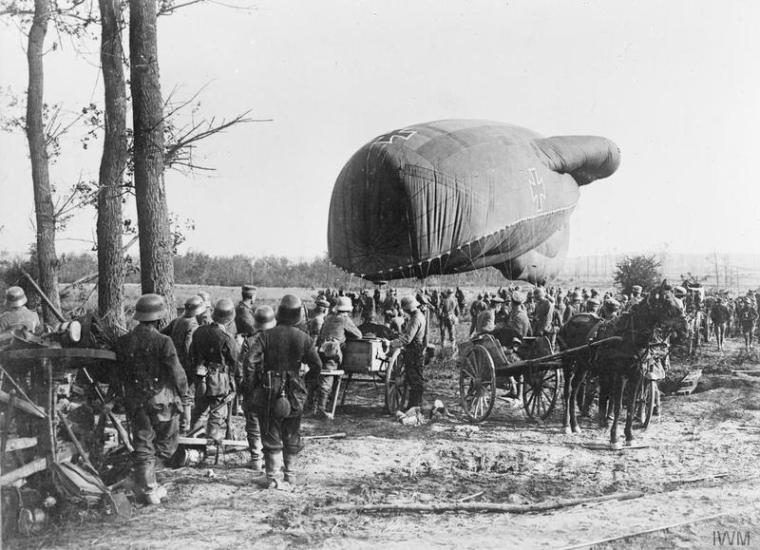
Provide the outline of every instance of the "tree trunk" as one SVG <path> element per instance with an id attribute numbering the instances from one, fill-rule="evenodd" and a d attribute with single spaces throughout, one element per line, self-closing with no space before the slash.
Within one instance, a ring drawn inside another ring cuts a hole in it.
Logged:
<path id="1" fill-rule="evenodd" d="M 43 61 L 43 51 L 48 22 L 50 15 L 48 0 L 35 0 L 35 10 L 33 22 L 29 33 L 27 54 L 29 74 L 26 119 L 26 132 L 29 145 L 32 170 L 36 219 L 36 237 L 39 274 L 39 284 L 55 307 L 60 309 L 57 272 L 58 264 L 55 246 L 55 214 L 49 178 L 45 130 L 43 122 L 43 94 L 44 84 Z M 44 320 L 47 324 L 56 325 L 57 319 L 48 306 L 44 306 Z"/>
<path id="2" fill-rule="evenodd" d="M 105 90 L 104 142 L 99 175 L 99 186 L 97 206 L 98 298 L 98 313 L 110 333 L 119 334 L 125 330 L 123 303 L 123 290 L 124 276 L 122 244 L 122 209 L 121 188 L 123 175 L 127 161 L 128 149 L 126 131 L 126 85 L 123 67 L 123 53 L 120 27 L 122 16 L 120 0 L 99 0 L 102 28 L 101 47 L 100 54 Z"/>
<path id="3" fill-rule="evenodd" d="M 130 39 L 131 83 L 134 136 L 134 176 L 140 247 L 141 284 L 143 293 L 155 293 L 165 297 L 168 312 L 174 313 L 174 285 L 173 254 L 163 173 L 164 167 L 163 105 L 159 77 L 156 23 L 156 3 L 152 1 L 130 0 Z"/>

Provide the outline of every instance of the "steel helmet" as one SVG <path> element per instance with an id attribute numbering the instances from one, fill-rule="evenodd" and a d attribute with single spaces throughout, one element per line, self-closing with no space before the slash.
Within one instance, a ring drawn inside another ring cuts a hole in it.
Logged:
<path id="1" fill-rule="evenodd" d="M 258 330 L 268 330 L 276 325 L 275 315 L 273 310 L 268 304 L 257 308 L 254 313 L 254 328 Z"/>
<path id="2" fill-rule="evenodd" d="M 300 299 L 296 295 L 288 294 L 282 297 L 279 307 L 278 308 L 276 318 L 279 323 L 293 325 L 297 324 L 301 321 L 302 311 L 302 304 Z"/>
<path id="3" fill-rule="evenodd" d="M 404 311 L 411 312 L 417 309 L 419 305 L 417 301 L 415 296 L 407 295 L 401 298 L 401 306 Z"/>
<path id="4" fill-rule="evenodd" d="M 145 322 L 158 320 L 164 317 L 165 313 L 165 306 L 164 299 L 162 296 L 155 294 L 145 294 L 139 298 L 135 306 L 135 312 L 133 317 L 136 321 Z"/>
<path id="5" fill-rule="evenodd" d="M 339 297 L 336 304 L 335 308 L 337 312 L 352 312 L 353 308 L 351 300 L 349 297 Z"/>
<path id="6" fill-rule="evenodd" d="M 189 298 L 185 301 L 184 308 L 184 317 L 194 317 L 201 313 L 205 308 L 205 304 L 203 300 L 200 296 L 196 295 Z"/>
<path id="7" fill-rule="evenodd" d="M 226 323 L 232 321 L 235 316 L 235 310 L 233 302 L 228 299 L 219 299 L 216 304 L 212 316 L 213 320 L 218 323 Z"/>
<path id="8" fill-rule="evenodd" d="M 17 307 L 21 307 L 27 303 L 27 298 L 24 291 L 21 287 L 17 286 L 13 286 L 6 289 L 5 300 L 6 306 L 12 308 Z"/>

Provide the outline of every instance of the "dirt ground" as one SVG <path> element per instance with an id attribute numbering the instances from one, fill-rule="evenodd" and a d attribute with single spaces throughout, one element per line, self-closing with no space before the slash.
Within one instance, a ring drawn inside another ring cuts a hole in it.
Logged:
<path id="1" fill-rule="evenodd" d="M 436 360 L 427 370 L 429 400 L 441 398 L 457 419 L 430 422 L 422 426 L 404 426 L 383 413 L 381 386 L 354 386 L 334 422 L 304 420 L 305 436 L 346 432 L 346 439 L 310 440 L 300 457 L 301 480 L 292 493 L 263 489 L 243 466 L 248 453 L 227 454 L 223 463 L 161 471 L 159 478 L 168 488 L 169 498 L 160 506 L 135 508 L 130 520 L 109 520 L 83 511 L 78 518 L 34 538 L 11 541 L 11 547 L 40 548 L 354 548 L 566 548 L 614 537 L 631 536 L 593 546 L 597 548 L 713 548 L 746 541 L 745 547 L 760 548 L 760 415 L 758 354 L 741 352 L 738 340 L 730 340 L 722 355 L 710 341 L 693 360 L 674 359 L 670 377 L 677 378 L 691 368 L 703 368 L 704 374 L 696 393 L 686 397 L 663 396 L 661 417 L 646 432 L 637 431 L 637 447 L 618 451 L 607 450 L 608 433 L 583 418 L 583 434 L 564 435 L 558 409 L 546 423 L 529 420 L 516 402 L 500 401 L 489 419 L 475 428 L 464 420 L 458 401 L 458 377 L 453 360 Z M 463 513 L 373 513 L 337 512 L 329 507 L 339 504 L 451 503 L 479 493 L 468 502 L 529 503 L 642 491 L 640 498 L 565 508 L 550 512 L 525 514 Z M 634 534 L 687 521 L 692 523 L 649 534 Z M 242 435 L 242 418 L 235 418 L 237 432 Z"/>

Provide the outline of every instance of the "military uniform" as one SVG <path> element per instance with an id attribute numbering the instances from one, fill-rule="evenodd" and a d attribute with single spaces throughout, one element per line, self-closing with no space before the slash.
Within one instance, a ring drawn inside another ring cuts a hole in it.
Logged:
<path id="1" fill-rule="evenodd" d="M 172 328 L 170 336 L 175 347 L 178 358 L 182 366 L 188 381 L 186 393 L 182 395 L 183 404 L 183 409 L 189 410 L 192 406 L 194 395 L 194 383 L 195 373 L 190 354 L 190 350 L 194 333 L 199 327 L 197 320 L 195 316 L 183 317 L 174 320 L 172 324 Z M 190 429 L 190 420 L 189 413 L 183 414 L 180 428 L 183 433 Z"/>
<path id="2" fill-rule="evenodd" d="M 20 328 L 24 328 L 29 332 L 37 332 L 40 325 L 40 320 L 38 314 L 30 310 L 24 306 L 20 306 L 9 310 L 0 315 L 0 333 L 4 332 L 8 332 L 14 329 Z"/>
<path id="3" fill-rule="evenodd" d="M 191 423 L 194 429 L 198 428 L 201 416 L 208 410 L 212 410 L 222 403 L 227 395 L 233 390 L 231 379 L 236 366 L 238 355 L 237 345 L 233 337 L 216 321 L 197 329 L 194 334 L 190 352 L 192 364 L 195 371 L 195 404 L 192 414 Z M 219 431 L 224 427 L 226 419 L 226 412 L 223 407 L 215 412 L 209 412 L 207 436 L 213 439 L 221 439 L 225 435 Z"/>
<path id="4" fill-rule="evenodd" d="M 404 347 L 406 372 L 410 387 L 409 400 L 409 407 L 417 406 L 421 404 L 424 388 L 423 370 L 425 355 L 425 336 L 426 330 L 425 317 L 419 309 L 415 309 L 411 314 L 399 338 L 391 342 L 392 347 Z"/>
<path id="5" fill-rule="evenodd" d="M 135 471 L 138 482 L 145 490 L 155 486 L 155 456 L 167 461 L 175 452 L 178 445 L 179 413 L 182 403 L 182 397 L 187 393 L 187 380 L 171 338 L 161 334 L 153 325 L 140 324 L 132 331 L 118 339 L 116 347 L 117 359 L 120 366 L 116 375 L 124 385 L 125 403 L 133 434 L 134 450 L 133 454 Z"/>
<path id="6" fill-rule="evenodd" d="M 363 293 L 360 298 L 359 301 L 362 322 L 367 322 L 371 323 L 374 322 L 375 314 L 375 302 L 372 296 L 367 293 Z"/>
<path id="7" fill-rule="evenodd" d="M 451 343 L 455 343 L 455 332 L 458 319 L 460 312 L 459 305 L 453 296 L 448 292 L 439 305 L 439 317 L 441 336 L 441 345 L 443 346 L 448 339 Z"/>
<path id="8" fill-rule="evenodd" d="M 306 379 L 315 381 L 321 369 L 321 361 L 308 335 L 285 321 L 278 312 L 278 326 L 259 334 L 254 360 L 247 364 L 245 375 L 246 387 L 253 389 L 247 396 L 246 406 L 257 413 L 262 430 L 262 441 L 268 479 L 275 481 L 279 479 L 281 466 L 284 459 L 286 482 L 293 474 L 295 456 L 302 448 L 300 426 L 306 394 L 306 386 L 300 372 L 301 364 L 305 363 L 309 368 Z M 291 410 L 283 417 L 278 417 L 276 413 L 276 401 L 283 394 Z M 292 302 L 297 303 L 294 296 Z"/>
<path id="9" fill-rule="evenodd" d="M 362 338 L 362 333 L 355 325 L 347 312 L 343 313 L 332 313 L 326 316 L 317 340 L 317 346 L 323 368 L 338 369 L 342 361 L 342 350 L 347 338 L 356 339 Z M 320 376 L 314 383 L 311 388 L 314 393 L 317 413 L 322 414 L 326 412 L 326 405 L 335 380 L 335 376 Z"/>
<path id="10" fill-rule="evenodd" d="M 551 337 L 552 334 L 554 307 L 553 303 L 549 299 L 541 298 L 536 300 L 532 326 L 532 331 L 534 336 L 547 336 Z"/>
<path id="11" fill-rule="evenodd" d="M 235 317 L 234 321 L 236 329 L 236 333 L 241 335 L 244 337 L 254 334 L 254 319 L 253 317 L 255 308 L 252 300 L 248 299 L 246 300 L 241 300 L 236 307 L 235 312 Z"/>

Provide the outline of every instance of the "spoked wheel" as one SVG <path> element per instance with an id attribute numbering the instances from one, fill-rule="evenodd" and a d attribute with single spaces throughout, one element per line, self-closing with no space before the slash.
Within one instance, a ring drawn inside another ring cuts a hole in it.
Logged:
<path id="1" fill-rule="evenodd" d="M 527 367 L 523 375 L 523 402 L 524 408 L 529 417 L 544 420 L 553 412 L 559 392 L 560 384 L 560 369 L 546 369 L 540 366 Z"/>
<path id="2" fill-rule="evenodd" d="M 493 360 L 488 352 L 483 346 L 475 345 L 466 353 L 462 359 L 460 374 L 460 395 L 462 407 L 469 420 L 473 422 L 481 422 L 489 416 L 493 408 L 496 397 L 496 390 L 495 369 Z"/>
<path id="3" fill-rule="evenodd" d="M 639 422 L 642 430 L 646 430 L 650 424 L 654 409 L 657 393 L 660 391 L 656 380 L 650 380 L 643 377 L 639 383 L 636 396 L 635 417 Z"/>
<path id="4" fill-rule="evenodd" d="M 386 370 L 385 385 L 385 404 L 388 412 L 392 415 L 403 408 L 408 396 L 409 387 L 407 378 L 403 350 L 392 358 Z"/>

